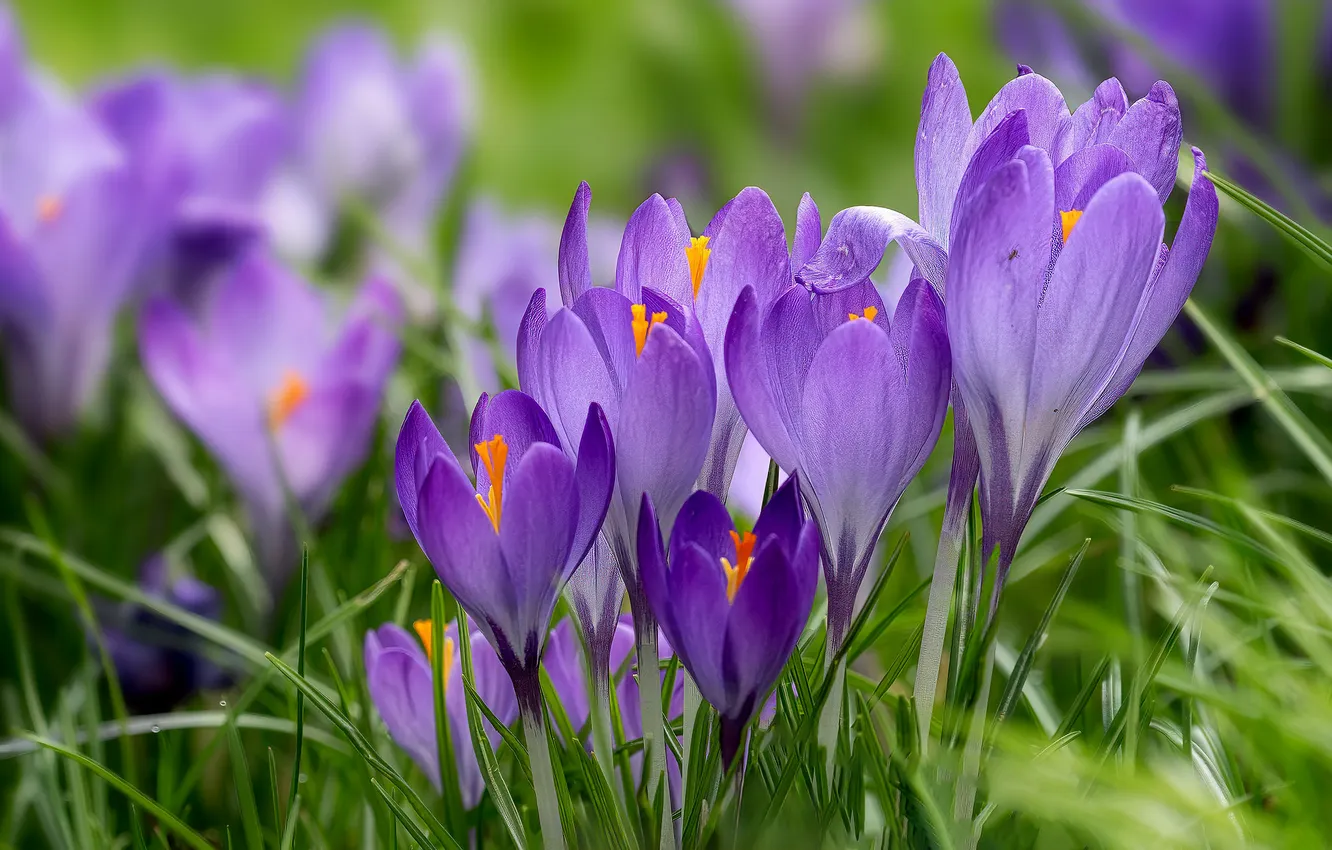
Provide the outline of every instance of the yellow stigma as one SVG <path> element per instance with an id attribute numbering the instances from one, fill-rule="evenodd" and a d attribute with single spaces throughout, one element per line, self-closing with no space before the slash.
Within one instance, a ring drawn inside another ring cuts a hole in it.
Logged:
<path id="1" fill-rule="evenodd" d="M 707 246 L 711 238 L 707 236 L 691 237 L 690 245 L 685 250 L 689 266 L 694 297 L 697 298 L 706 267 L 712 250 Z"/>
<path id="2" fill-rule="evenodd" d="M 268 400 L 268 422 L 270 429 L 276 431 L 297 411 L 310 395 L 309 385 L 300 374 L 294 370 L 287 370 L 278 386 L 270 392 Z"/>
<path id="3" fill-rule="evenodd" d="M 413 622 L 413 627 L 424 647 L 428 659 L 433 667 L 433 624 L 431 619 L 424 619 Z M 440 672 L 445 692 L 448 690 L 451 672 L 454 664 L 455 647 L 453 639 L 446 636 L 443 643 L 444 657 L 440 666 Z"/>
<path id="4" fill-rule="evenodd" d="M 743 536 L 734 531 L 729 531 L 736 549 L 736 558 L 734 567 L 728 559 L 722 557 L 721 564 L 727 578 L 727 592 L 728 602 L 732 603 L 752 564 L 753 558 L 753 550 L 756 543 L 756 536 L 751 532 L 745 532 Z"/>
<path id="5" fill-rule="evenodd" d="M 853 320 L 862 319 L 873 321 L 877 315 L 878 311 L 876 307 L 872 306 L 866 306 L 863 311 L 864 314 L 848 313 L 848 321 Z"/>
<path id="6" fill-rule="evenodd" d="M 631 324 L 635 341 L 637 355 L 641 356 L 646 343 L 649 331 L 654 324 L 666 321 L 667 313 L 663 311 L 652 313 L 649 318 L 644 304 L 631 304 L 632 320 Z"/>
<path id="7" fill-rule="evenodd" d="M 1080 219 L 1083 214 L 1081 210 L 1060 211 L 1062 231 L 1062 239 L 1066 242 L 1071 232 Z"/>
<path id="8" fill-rule="evenodd" d="M 63 201 L 59 196 L 51 194 L 43 194 L 37 200 L 36 205 L 37 219 L 44 224 L 49 224 L 59 217 L 63 209 Z"/>
<path id="9" fill-rule="evenodd" d="M 507 444 L 502 435 L 496 433 L 491 440 L 475 444 L 475 448 L 490 478 L 490 485 L 485 497 L 478 493 L 476 499 L 490 520 L 497 534 L 500 528 L 502 499 L 503 479 L 508 451 Z"/>

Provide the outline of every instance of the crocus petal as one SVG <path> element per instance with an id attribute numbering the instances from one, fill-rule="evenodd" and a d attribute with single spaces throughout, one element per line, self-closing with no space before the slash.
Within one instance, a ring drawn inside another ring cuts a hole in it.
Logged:
<path id="1" fill-rule="evenodd" d="M 313 390 L 275 433 L 274 441 L 285 482 L 301 505 L 317 515 L 321 513 L 337 484 L 364 459 L 376 421 L 375 412 L 377 391 L 361 384 L 339 384 Z"/>
<path id="2" fill-rule="evenodd" d="M 1122 173 L 1135 170 L 1134 164 L 1122 149 L 1106 144 L 1100 144 L 1077 150 L 1057 168 L 1055 173 L 1056 205 L 1058 211 L 1085 211 L 1092 198 L 1105 183 Z"/>
<path id="3" fill-rule="evenodd" d="M 948 331 L 956 375 L 983 454 L 997 457 L 996 452 L 987 448 L 1001 423 L 1021 422 L 1026 412 L 1027 386 L 1032 363 L 1037 309 L 1049 260 L 1053 212 L 1053 178 L 1048 159 L 1037 159 L 1034 172 L 1025 160 L 1014 160 L 999 169 L 960 217 L 954 232 L 949 273 Z M 1019 466 L 1016 455 L 1007 458 L 1009 474 Z"/>
<path id="4" fill-rule="evenodd" d="M 920 225 L 898 212 L 880 207 L 861 206 L 845 209 L 834 216 L 822 244 L 811 260 L 796 273 L 797 280 L 820 294 L 834 292 L 868 279 L 880 262 L 889 244 L 894 241 L 898 242 L 924 276 L 942 290 L 948 259 L 945 249 Z"/>
<path id="5" fill-rule="evenodd" d="M 590 550 L 571 575 L 567 585 L 567 596 L 590 650 L 592 659 L 604 658 L 610 652 L 616 626 L 617 615 L 622 605 L 625 588 L 611 548 L 602 534 L 598 534 Z"/>
<path id="6" fill-rule="evenodd" d="M 720 349 L 726 325 L 741 290 L 746 286 L 753 286 L 761 304 L 771 303 L 791 282 L 790 262 L 782 220 L 768 195 L 760 188 L 750 187 L 740 192 L 728 205 L 726 216 L 719 230 L 709 243 L 711 252 L 696 300 L 695 309 L 703 324 L 708 345 Z"/>
<path id="7" fill-rule="evenodd" d="M 524 649 L 531 636 L 543 641 L 551 610 L 560 592 L 566 565 L 571 562 L 571 550 L 578 527 L 578 488 L 573 465 L 558 446 L 536 442 L 527 451 L 510 477 L 510 485 L 505 495 L 498 537 L 509 581 L 518 606 L 516 625 L 529 630 L 527 634 L 509 634 L 510 640 L 521 641 Z"/>
<path id="8" fill-rule="evenodd" d="M 1051 81 L 1035 73 L 1022 75 L 1008 82 L 995 96 L 976 120 L 964 150 L 964 157 L 968 160 L 1005 117 L 1019 109 L 1025 110 L 1031 145 L 1047 150 L 1053 163 L 1061 162 L 1067 155 L 1068 135 L 1065 129 L 1071 118 L 1063 95 Z"/>
<path id="9" fill-rule="evenodd" d="M 786 482 L 775 491 L 772 497 L 762 510 L 752 532 L 759 541 L 775 537 L 788 559 L 794 555 L 801 530 L 805 524 L 799 490 L 799 477 L 798 473 L 788 478 Z"/>
<path id="10" fill-rule="evenodd" d="M 1128 108 L 1127 97 L 1118 79 L 1111 78 L 1102 82 L 1096 89 L 1092 97 L 1076 109 L 1068 126 L 1069 141 L 1068 146 L 1070 152 L 1076 152 L 1088 146 L 1110 142 L 1112 133 L 1124 116 Z"/>
<path id="11" fill-rule="evenodd" d="M 722 502 L 714 495 L 705 491 L 697 491 L 686 500 L 676 517 L 670 540 L 672 562 L 679 548 L 687 544 L 698 545 L 716 561 L 725 558 L 732 563 L 736 563 L 735 545 L 731 537 L 735 528 L 730 516 Z"/>
<path id="12" fill-rule="evenodd" d="M 377 651 L 372 649 L 373 632 L 366 637 L 365 658 L 368 690 L 394 741 L 408 753 L 437 790 L 441 782 L 435 728 L 432 675 L 423 653 L 394 646 Z"/>
<path id="13" fill-rule="evenodd" d="M 728 327 L 725 351 L 727 379 L 736 404 L 754 437 L 782 468 L 789 471 L 795 468 L 798 456 L 786 406 L 777 394 L 779 389 L 769 377 L 769 362 L 764 352 L 760 334 L 760 310 L 753 289 L 747 289 L 738 300 Z M 801 290 L 793 287 L 791 291 L 800 297 Z M 807 303 L 803 306 L 808 316 Z M 793 296 L 788 293 L 782 300 Z"/>
<path id="14" fill-rule="evenodd" d="M 726 593 L 726 580 L 720 563 L 696 544 L 686 543 L 677 550 L 667 577 L 668 592 L 674 614 L 675 632 L 667 634 L 673 647 L 687 667 L 704 696 L 715 705 L 724 705 L 727 698 L 727 685 L 722 668 L 722 655 L 726 625 L 730 611 Z"/>
<path id="15" fill-rule="evenodd" d="M 809 193 L 804 193 L 798 207 L 795 235 L 791 258 L 791 268 L 797 270 L 803 267 L 814 256 L 822 240 L 822 227 L 819 209 Z"/>
<path id="16" fill-rule="evenodd" d="M 1125 393 L 1149 356 L 1171 325 L 1187 299 L 1208 255 L 1217 226 L 1219 209 L 1215 189 L 1206 172 L 1206 161 L 1201 151 L 1194 147 L 1195 173 L 1187 204 L 1174 241 L 1162 267 L 1149 287 L 1146 303 L 1119 368 L 1101 396 L 1079 425 L 1079 430 L 1102 414 Z"/>
<path id="17" fill-rule="evenodd" d="M 708 368 L 689 344 L 669 327 L 653 326 L 637 366 L 629 378 L 617 430 L 618 479 L 629 530 L 635 526 L 638 504 L 642 494 L 651 492 L 660 518 L 668 529 L 698 476 L 705 457 L 715 409 L 715 396 L 709 392 Z"/>
<path id="18" fill-rule="evenodd" d="M 915 170 L 919 201 L 919 223 L 942 245 L 948 244 L 953 203 L 964 169 L 963 148 L 973 125 L 965 88 L 960 79 L 956 66 L 946 54 L 940 53 L 931 64 L 923 97 L 915 150 Z"/>
<path id="19" fill-rule="evenodd" d="M 575 303 L 573 311 L 585 325 L 618 391 L 613 399 L 598 399 L 613 422 L 618 408 L 611 405 L 611 401 L 618 402 L 619 395 L 637 361 L 637 349 L 632 327 L 632 302 L 615 290 L 603 287 L 594 287 Z M 657 297 L 659 302 L 648 312 L 667 311 L 669 323 L 680 333 L 684 325 L 684 314 L 678 303 Z M 638 303 L 645 303 L 652 298 L 651 293 L 640 290 Z"/>
<path id="20" fill-rule="evenodd" d="M 642 286 L 649 286 L 682 304 L 692 299 L 692 286 L 687 258 L 684 249 L 688 239 L 682 240 L 676 219 L 665 199 L 655 194 L 640 205 L 631 217 L 625 229 L 616 269 L 616 290 L 633 302 L 640 303 Z"/>
<path id="21" fill-rule="evenodd" d="M 591 200 L 591 191 L 588 182 L 582 182 L 577 189 L 566 219 L 560 241 L 559 252 L 559 278 L 562 303 L 567 307 L 572 306 L 576 299 L 593 285 L 587 238 L 587 223 Z"/>
<path id="22" fill-rule="evenodd" d="M 506 390 L 492 397 L 482 396 L 474 410 L 471 431 L 471 452 L 477 492 L 485 493 L 491 485 L 488 469 L 480 461 L 477 445 L 498 435 L 503 437 L 508 447 L 508 461 L 505 467 L 505 491 L 514 472 L 529 449 L 538 444 L 550 444 L 560 449 L 561 442 L 553 425 L 543 409 L 531 396 L 516 390 Z"/>
<path id="23" fill-rule="evenodd" d="M 1059 257 L 1041 302 L 1035 336 L 1035 357 L 1042 358 L 1058 351 L 1058 360 L 1036 361 L 1029 390 L 1023 440 L 1024 446 L 1048 434 L 1067 441 L 1073 436 L 1063 422 L 1075 427 L 1098 396 L 1121 361 L 1160 244 L 1165 221 L 1158 198 L 1150 184 L 1135 172 L 1114 177 L 1091 200 Z"/>
<path id="24" fill-rule="evenodd" d="M 548 322 L 546 306 L 547 295 L 544 288 L 539 288 L 533 293 L 519 326 L 516 349 L 516 368 L 520 389 L 535 398 L 541 403 L 547 403 L 541 394 L 542 390 L 538 375 L 538 366 L 541 340 Z"/>
<path id="25" fill-rule="evenodd" d="M 969 202 L 999 167 L 1015 158 L 1022 147 L 1030 143 L 1026 111 L 1018 110 L 1005 117 L 983 141 L 967 163 L 957 187 L 951 214 L 954 219 L 962 206 Z"/>
<path id="26" fill-rule="evenodd" d="M 541 391 L 535 395 L 542 399 L 565 445 L 576 445 L 590 405 L 595 402 L 601 405 L 609 421 L 615 422 L 620 409 L 621 386 L 609 370 L 589 329 L 574 311 L 564 308 L 553 315 L 541 339 L 536 381 Z M 591 290 L 585 297 L 592 297 L 598 290 Z M 625 322 L 629 321 L 626 305 Z"/>
<path id="27" fill-rule="evenodd" d="M 421 486 L 418 501 L 418 541 L 443 583 L 476 621 L 497 649 L 515 646 L 494 633 L 496 628 L 512 628 L 513 622 L 507 617 L 500 621 L 493 619 L 498 612 L 516 612 L 516 590 L 508 580 L 500 545 L 489 518 L 477 502 L 475 490 L 451 454 L 442 454 L 435 457 Z"/>
<path id="28" fill-rule="evenodd" d="M 395 448 L 395 479 L 398 498 L 405 518 L 414 536 L 419 540 L 421 536 L 418 524 L 418 511 L 417 498 L 430 464 L 436 456 L 449 454 L 450 450 L 432 419 L 418 400 L 412 403 L 400 429 Z"/>
<path id="29" fill-rule="evenodd" d="M 576 533 L 571 548 L 571 557 L 566 569 L 566 575 L 583 561 L 597 536 L 607 512 L 616 480 L 615 452 L 609 424 L 600 406 L 594 403 L 590 405 L 579 446 L 575 473 L 579 508 Z"/>
<path id="30" fill-rule="evenodd" d="M 1136 165 L 1137 169 L 1157 191 L 1160 202 L 1164 203 L 1174 185 L 1178 164 L 1178 155 L 1183 133 L 1178 100 L 1170 85 L 1162 81 L 1153 85 L 1148 95 L 1133 104 L 1110 136 L 1109 142 L 1125 151 Z"/>
<path id="31" fill-rule="evenodd" d="M 761 546 L 731 605 L 722 650 L 722 672 L 729 689 L 728 705 L 718 707 L 723 715 L 734 719 L 747 720 L 761 705 L 760 700 L 774 684 L 790 654 L 808 613 L 798 614 L 798 608 L 802 587 L 794 575 L 786 553 L 774 541 Z"/>

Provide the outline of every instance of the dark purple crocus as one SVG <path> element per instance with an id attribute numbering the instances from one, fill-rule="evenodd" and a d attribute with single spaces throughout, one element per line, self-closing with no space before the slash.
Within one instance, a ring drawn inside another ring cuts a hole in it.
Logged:
<path id="1" fill-rule="evenodd" d="M 262 251 L 254 251 L 230 270 L 201 309 L 191 313 L 164 295 L 148 302 L 140 321 L 140 347 L 145 369 L 171 410 L 190 427 L 224 467 L 248 507 L 260 557 L 276 583 L 291 567 L 286 489 L 310 522 L 319 519 L 342 481 L 365 457 L 377 419 L 380 400 L 400 350 L 394 329 L 401 318 L 400 302 L 390 285 L 375 278 L 364 285 L 349 308 L 337 317 L 323 294 Z"/>
<path id="2" fill-rule="evenodd" d="M 666 550 L 650 497 L 645 493 L 638 532 L 639 557 L 648 600 L 664 632 L 702 695 L 721 715 L 720 740 L 722 760 L 728 767 L 741 747 L 746 726 L 765 704 L 807 621 L 817 584 L 820 541 L 815 523 L 805 520 L 797 474 L 779 489 L 761 513 L 752 532 L 738 533 L 723 503 L 705 490 L 692 494 L 678 514 Z"/>
<path id="3" fill-rule="evenodd" d="M 438 791 L 442 790 L 436 730 L 431 656 L 432 624 L 430 619 L 414 622 L 417 638 L 391 622 L 367 632 L 363 648 L 368 691 L 394 742 L 405 750 Z M 445 679 L 444 694 L 450 741 L 458 773 L 463 806 L 468 809 L 477 806 L 485 786 L 470 736 L 459 652 L 455 645 L 457 623 L 449 622 L 443 640 L 445 655 L 441 665 Z M 499 721 L 507 725 L 517 718 L 517 703 L 513 688 L 495 652 L 482 633 L 474 630 L 470 633 L 475 690 Z M 483 720 L 491 748 L 499 747 L 500 733 Z"/>
<path id="4" fill-rule="evenodd" d="M 1116 147 L 1095 147 L 1055 170 L 1046 151 L 1029 146 L 991 175 L 979 192 L 960 208 L 949 275 L 948 329 L 953 346 L 955 375 L 976 437 L 981 462 L 980 491 L 984 556 L 998 549 L 998 574 L 992 611 L 1028 519 L 1057 460 L 1074 436 L 1122 396 L 1182 307 L 1204 262 L 1217 224 L 1217 203 L 1201 152 L 1196 151 L 1193 189 L 1173 245 L 1168 250 L 1161 242 L 1164 224 L 1160 195 Z"/>
<path id="5" fill-rule="evenodd" d="M 277 244 L 284 253 L 303 260 L 316 260 L 329 249 L 339 215 L 347 203 L 363 204 L 405 248 L 423 254 L 428 247 L 434 213 L 446 192 L 473 126 L 471 87 L 466 61 L 457 46 L 435 35 L 425 40 L 413 62 L 402 62 L 384 33 L 363 21 L 334 25 L 316 40 L 307 56 L 292 110 L 292 137 L 287 160 L 266 196 L 266 212 Z"/>
<path id="6" fill-rule="evenodd" d="M 161 219 L 160 199 L 125 163 L 114 142 L 78 104 L 50 78 L 28 68 L 11 11 L 0 8 L 0 196 L 0 334 L 4 344 L 8 391 L 15 415 L 29 432 L 44 439 L 70 431 L 99 388 L 109 360 L 114 320 L 136 279 L 144 251 Z"/>
<path id="7" fill-rule="evenodd" d="M 482 394 L 473 413 L 470 438 L 474 485 L 418 401 L 411 406 L 398 437 L 395 475 L 400 503 L 410 528 L 444 584 L 493 645 L 513 683 L 524 724 L 541 825 L 549 847 L 564 847 L 546 733 L 539 670 L 553 610 L 565 583 L 584 558 L 600 530 L 615 486 L 616 457 L 607 418 L 596 403 L 587 404 L 576 454 L 566 454 L 554 424 L 533 398 L 515 389 L 490 397 Z"/>
<path id="8" fill-rule="evenodd" d="M 171 198 L 170 225 L 153 251 L 145 285 L 152 290 L 167 290 L 186 300 L 201 297 L 194 290 L 210 281 L 214 272 L 227 266 L 264 235 L 259 202 L 283 153 L 287 129 L 285 109 L 277 93 L 260 83 L 224 74 L 185 78 L 166 70 L 148 70 L 102 88 L 92 97 L 92 110 L 122 146 L 130 164 L 145 182 L 158 187 Z"/>
<path id="9" fill-rule="evenodd" d="M 128 704 L 135 712 L 146 713 L 168 711 L 197 691 L 225 686 L 229 678 L 222 668 L 204 655 L 202 642 L 183 627 L 139 606 L 126 603 L 108 609 L 102 617 L 101 634 Z M 218 621 L 222 612 L 222 599 L 216 589 L 187 574 L 172 575 L 166 559 L 159 555 L 148 559 L 140 568 L 137 585 L 147 597 L 167 602 L 200 617 Z"/>
<path id="10" fill-rule="evenodd" d="M 949 346 L 940 299 L 926 282 L 918 278 L 907 287 L 890 321 L 876 288 L 867 281 L 833 295 L 813 296 L 801 287 L 792 287 L 763 315 L 751 291 L 741 296 L 727 332 L 725 366 L 739 410 L 762 446 L 788 474 L 799 470 L 804 498 L 822 533 L 823 561 L 828 597 L 828 659 L 838 652 L 852 619 L 855 598 L 879 536 L 897 500 L 925 462 L 937 440 L 947 406 L 950 381 Z"/>
<path id="11" fill-rule="evenodd" d="M 413 403 L 400 431 L 396 453 L 397 490 L 409 526 L 443 582 L 490 640 L 523 696 L 523 687 L 536 687 L 535 675 L 554 607 L 565 582 L 585 556 L 601 526 L 614 485 L 615 467 L 614 447 L 606 418 L 596 403 L 587 405 L 575 455 L 567 456 L 555 428 L 535 399 L 514 389 L 492 397 L 481 395 L 471 421 L 473 485 L 419 402 Z"/>

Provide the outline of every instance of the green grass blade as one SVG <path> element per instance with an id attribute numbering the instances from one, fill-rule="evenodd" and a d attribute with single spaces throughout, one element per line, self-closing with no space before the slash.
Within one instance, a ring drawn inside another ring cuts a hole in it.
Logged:
<path id="1" fill-rule="evenodd" d="M 1114 508 L 1156 515 L 1177 524 L 1207 532 L 1223 540 L 1241 547 L 1270 561 L 1276 561 L 1278 557 L 1274 551 L 1249 535 L 1230 529 L 1204 517 L 1149 500 L 1127 497 L 1117 493 L 1082 490 L 1068 490 L 1069 495 L 1094 503 Z"/>
<path id="2" fill-rule="evenodd" d="M 86 756 L 59 743 L 33 736 L 34 743 L 73 762 L 94 774 L 120 792 L 134 803 L 153 815 L 162 825 L 190 846 L 202 850 L 215 850 L 211 844 L 167 809 L 110 769 Z"/>
<path id="3" fill-rule="evenodd" d="M 1291 348 L 1307 357 L 1314 362 L 1327 368 L 1332 369 L 1332 359 L 1322 354 L 1293 341 L 1283 336 L 1278 335 L 1275 339 L 1279 343 Z"/>
<path id="4" fill-rule="evenodd" d="M 1304 414 L 1240 345 L 1209 318 L 1196 302 L 1189 300 L 1185 306 L 1186 312 L 1250 387 L 1257 398 L 1330 484 L 1332 481 L 1332 445 L 1323 434 L 1316 429 Z"/>
<path id="5" fill-rule="evenodd" d="M 436 579 L 431 586 L 431 609 L 432 627 L 430 631 L 431 648 L 430 657 L 436 739 L 446 826 L 453 832 L 465 834 L 464 811 L 445 698 L 448 684 L 444 669 L 446 654 L 451 655 L 451 646 L 446 652 L 445 641 L 445 627 L 449 618 L 443 587 Z M 465 627 L 465 618 L 459 618 L 463 621 L 460 627 Z"/>
<path id="6" fill-rule="evenodd" d="M 1092 541 L 1088 538 L 1071 560 L 1064 572 L 1049 604 L 1046 608 L 1037 627 L 1030 635 L 1013 669 L 994 715 L 988 737 L 992 738 L 994 731 L 1006 718 L 1016 705 L 1034 662 L 1036 653 L 1046 639 L 1050 626 L 1074 579 Z"/>
<path id="7" fill-rule="evenodd" d="M 1208 174 L 1217 189 L 1262 219 L 1297 246 L 1311 258 L 1332 270 L 1332 247 L 1307 228 L 1285 215 L 1229 179 L 1209 170 Z"/>
<path id="8" fill-rule="evenodd" d="M 303 548 L 300 572 L 299 596 L 299 630 L 296 673 L 303 678 L 305 674 L 305 662 L 308 619 L 308 600 L 309 556 L 308 549 Z M 288 800 L 289 818 L 299 787 L 299 782 L 302 768 L 304 717 L 304 692 L 298 688 L 295 709 L 296 737 L 294 751 L 291 784 Z"/>
<path id="9" fill-rule="evenodd" d="M 419 826 L 406 810 L 393 798 L 377 779 L 372 777 L 370 780 L 371 784 L 391 811 L 398 822 L 402 824 L 423 849 L 431 846 L 430 840 L 423 829 Z"/>
<path id="10" fill-rule="evenodd" d="M 460 618 L 458 631 L 463 683 L 466 687 L 468 724 L 474 750 L 488 790 L 512 841 L 519 850 L 526 850 L 526 834 L 522 819 L 485 733 L 480 705 L 484 702 L 476 692 L 470 640 L 470 629 L 465 616 Z"/>
<path id="11" fill-rule="evenodd" d="M 294 847 L 296 827 L 299 821 L 299 815 L 302 799 L 298 793 L 289 810 L 285 828 L 281 837 L 280 846 L 280 850 L 290 850 Z"/>
<path id="12" fill-rule="evenodd" d="M 228 726 L 228 738 L 234 783 L 241 810 L 242 825 L 247 848 L 263 848 L 263 832 L 260 824 L 254 786 L 242 742 L 238 732 L 234 726 Z"/>

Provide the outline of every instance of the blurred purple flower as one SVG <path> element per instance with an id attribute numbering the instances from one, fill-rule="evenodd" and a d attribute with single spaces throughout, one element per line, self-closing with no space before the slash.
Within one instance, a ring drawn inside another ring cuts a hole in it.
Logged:
<path id="1" fill-rule="evenodd" d="M 411 64 L 401 62 L 384 33 L 367 23 L 354 22 L 335 25 L 318 38 L 309 51 L 293 109 L 292 144 L 286 164 L 270 188 L 266 200 L 267 217 L 280 250 L 304 261 L 320 257 L 329 247 L 340 211 L 351 200 L 380 215 L 383 226 L 409 250 L 424 254 L 429 247 L 433 216 L 445 194 L 471 133 L 473 104 L 468 67 L 459 47 L 436 35 L 426 39 Z"/>
<path id="2" fill-rule="evenodd" d="M 442 789 L 434 709 L 433 668 L 430 660 L 431 620 L 418 620 L 414 625 L 420 641 L 392 622 L 366 633 L 364 658 L 368 691 L 393 740 L 407 752 L 438 792 Z M 463 805 L 467 810 L 476 806 L 484 790 L 484 781 L 470 737 L 459 653 L 455 646 L 457 623 L 449 622 L 442 642 L 446 655 L 441 664 L 445 678 L 445 707 L 448 717 L 449 738 L 457 768 Z M 510 724 L 517 718 L 517 704 L 513 688 L 494 650 L 479 630 L 470 632 L 475 690 L 501 723 Z M 492 749 L 499 747 L 500 733 L 484 718 L 485 730 Z"/>
<path id="3" fill-rule="evenodd" d="M 580 425 L 578 418 L 591 402 L 600 404 L 615 436 L 617 484 L 604 529 L 605 546 L 595 550 L 593 568 L 578 579 L 588 596 L 574 603 L 585 635 L 598 658 L 609 651 L 610 619 L 618 610 L 619 587 L 612 564 L 623 578 L 637 626 L 646 636 L 656 634 L 638 579 L 633 536 L 642 493 L 650 493 L 667 528 L 700 474 L 707 452 L 716 404 L 715 377 L 702 328 L 670 294 L 692 296 L 690 264 L 685 251 L 691 240 L 682 209 L 654 194 L 637 209 L 625 227 L 613 289 L 592 286 L 587 233 L 591 192 L 584 182 L 577 191 L 561 239 L 558 268 L 563 307 L 547 320 L 545 291 L 534 294 L 519 331 L 517 363 L 520 385 L 542 403 L 566 445 L 571 445 Z"/>
<path id="4" fill-rule="evenodd" d="M 51 437 L 70 430 L 99 386 L 108 364 L 114 319 L 130 291 L 145 249 L 161 217 L 159 199 L 125 164 L 112 139 L 51 79 L 29 70 L 10 11 L 0 7 L 0 205 L 0 334 L 4 339 L 10 399 L 19 420 L 34 436 Z"/>
<path id="5" fill-rule="evenodd" d="M 172 200 L 170 229 L 155 248 L 147 286 L 191 301 L 203 296 L 194 290 L 212 280 L 213 273 L 229 265 L 263 235 L 258 203 L 282 156 L 287 131 L 285 110 L 277 94 L 259 83 L 223 74 L 184 78 L 165 70 L 148 70 L 102 88 L 92 97 L 92 109 L 123 147 L 131 165 L 148 185 L 160 187 Z"/>
<path id="6" fill-rule="evenodd" d="M 410 528 L 441 579 L 497 650 L 528 711 L 539 701 L 538 666 L 553 609 L 565 582 L 584 557 L 599 530 L 614 486 L 615 466 L 614 449 L 606 419 L 597 404 L 586 405 L 576 459 L 566 456 L 550 419 L 531 397 L 510 389 L 491 398 L 482 394 L 473 414 L 471 432 L 474 487 L 419 402 L 412 404 L 400 432 L 396 452 L 396 480 L 399 497 Z"/>
<path id="7" fill-rule="evenodd" d="M 780 488 L 760 515 L 753 532 L 738 533 L 722 502 L 704 490 L 689 497 L 678 516 L 666 550 L 649 495 L 644 494 L 637 541 L 645 588 L 654 614 L 701 694 L 721 716 L 721 757 L 728 767 L 739 750 L 746 725 L 763 707 L 806 624 L 817 585 L 820 541 L 816 525 L 804 518 L 797 475 Z"/>
<path id="8" fill-rule="evenodd" d="M 726 334 L 726 368 L 736 403 L 762 447 L 789 473 L 799 470 L 804 497 L 822 533 L 824 570 L 828 594 L 828 658 L 838 651 L 852 620 L 855 598 L 879 536 L 901 494 L 925 462 L 937 440 L 947 406 L 950 382 L 949 347 L 941 301 L 927 282 L 917 279 L 908 287 L 890 322 L 876 289 L 867 281 L 833 295 L 813 296 L 800 287 L 791 287 L 765 315 L 751 289 L 740 297 Z"/>
<path id="9" fill-rule="evenodd" d="M 229 271 L 196 318 L 167 297 L 154 298 L 145 308 L 140 324 L 140 347 L 145 369 L 170 408 L 192 429 L 225 468 L 249 508 L 260 555 L 276 582 L 286 572 L 289 541 L 284 483 L 309 520 L 318 520 L 342 481 L 365 457 L 378 415 L 379 402 L 400 350 L 395 332 L 402 308 L 392 288 L 377 278 L 366 283 L 340 320 L 335 321 L 323 294 L 263 252 L 254 251 Z"/>
<path id="10" fill-rule="evenodd" d="M 101 630 L 104 643 L 113 663 L 127 702 L 138 713 L 169 711 L 194 692 L 224 686 L 229 678 L 218 665 L 204 657 L 196 637 L 181 626 L 140 606 L 124 603 L 105 616 Z M 140 569 L 137 586 L 146 596 L 169 603 L 203 618 L 218 621 L 222 608 L 221 597 L 214 588 L 187 575 L 171 576 L 166 560 L 159 555 L 146 560 Z"/>

